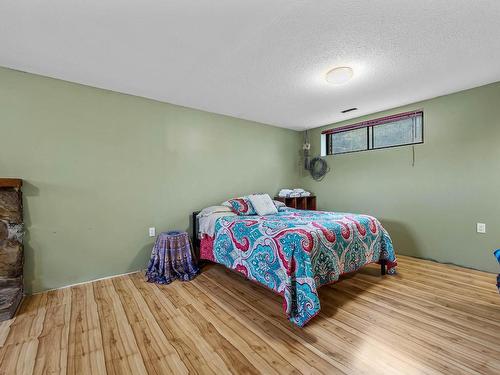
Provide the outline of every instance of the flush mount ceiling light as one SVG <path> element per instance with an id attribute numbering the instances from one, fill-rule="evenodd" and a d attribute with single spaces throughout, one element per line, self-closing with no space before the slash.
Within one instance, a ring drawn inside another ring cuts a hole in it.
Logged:
<path id="1" fill-rule="evenodd" d="M 345 83 L 349 81 L 353 76 L 353 69 L 349 67 L 338 67 L 331 69 L 326 75 L 326 81 L 332 84 L 336 85 L 340 85 Z"/>

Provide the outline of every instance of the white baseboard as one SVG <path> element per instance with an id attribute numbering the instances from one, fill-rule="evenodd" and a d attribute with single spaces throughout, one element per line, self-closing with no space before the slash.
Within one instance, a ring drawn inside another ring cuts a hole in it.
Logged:
<path id="1" fill-rule="evenodd" d="M 104 280 L 111 279 L 117 277 L 124 276 L 140 272 L 146 272 L 144 271 L 146 270 L 142 269 L 125 273 L 121 274 L 118 274 L 90 280 L 73 284 L 67 285 L 61 287 L 50 289 L 45 290 L 33 293 L 30 295 L 35 295 L 52 291 L 57 290 L 68 288 L 75 286 L 91 283 Z"/>

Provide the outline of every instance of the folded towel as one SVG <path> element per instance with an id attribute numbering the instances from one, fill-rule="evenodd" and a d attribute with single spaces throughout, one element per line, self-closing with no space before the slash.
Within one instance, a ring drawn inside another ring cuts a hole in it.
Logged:
<path id="1" fill-rule="evenodd" d="M 297 197 L 306 197 L 311 195 L 311 193 L 304 190 L 305 189 L 298 188 L 294 188 L 296 189 L 281 189 L 279 193 L 278 194 L 279 197 L 288 197 L 292 198 Z"/>
<path id="2" fill-rule="evenodd" d="M 281 197 L 285 197 L 289 196 L 292 192 L 294 190 L 288 189 L 281 189 L 278 195 Z"/>

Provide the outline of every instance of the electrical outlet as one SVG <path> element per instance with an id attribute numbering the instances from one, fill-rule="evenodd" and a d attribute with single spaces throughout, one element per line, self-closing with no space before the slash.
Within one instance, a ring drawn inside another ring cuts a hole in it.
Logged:
<path id="1" fill-rule="evenodd" d="M 477 223 L 477 233 L 486 233 L 486 224 L 484 223 Z"/>
<path id="2" fill-rule="evenodd" d="M 150 227 L 149 230 L 149 237 L 154 237 L 156 236 L 156 232 L 155 227 Z"/>

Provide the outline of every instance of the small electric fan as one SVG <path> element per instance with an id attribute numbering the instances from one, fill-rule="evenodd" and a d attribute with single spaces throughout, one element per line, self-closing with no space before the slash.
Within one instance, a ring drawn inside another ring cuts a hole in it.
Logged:
<path id="1" fill-rule="evenodd" d="M 305 170 L 309 171 L 313 179 L 317 181 L 321 181 L 324 177 L 330 170 L 328 166 L 326 161 L 321 157 L 315 157 L 310 160 L 310 150 L 311 146 L 309 142 L 309 135 L 306 129 L 305 134 L 303 147 L 304 157 L 304 166 Z"/>

